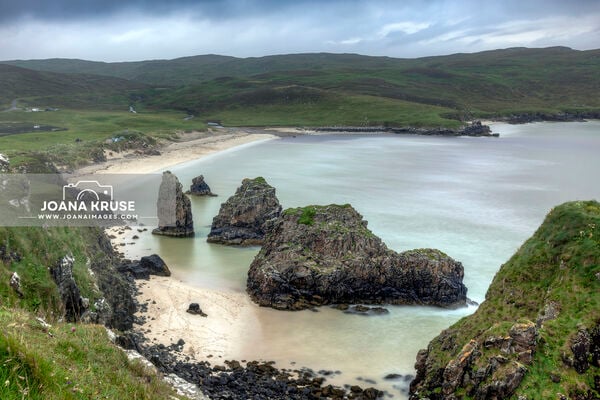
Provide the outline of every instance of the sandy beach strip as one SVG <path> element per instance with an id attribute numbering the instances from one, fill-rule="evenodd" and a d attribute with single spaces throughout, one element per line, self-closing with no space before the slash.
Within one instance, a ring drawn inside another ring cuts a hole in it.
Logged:
<path id="1" fill-rule="evenodd" d="M 196 132 L 181 134 L 179 140 L 175 142 L 170 142 L 159 149 L 161 155 L 139 155 L 132 152 L 106 152 L 107 161 L 86 166 L 78 169 L 71 175 L 71 179 L 81 176 L 88 176 L 94 174 L 140 174 L 160 171 L 182 163 L 195 160 L 205 156 L 253 142 L 278 138 L 278 136 L 267 132 L 257 133 L 256 129 L 248 131 L 241 129 L 227 129 L 226 131 Z"/>
<path id="2" fill-rule="evenodd" d="M 256 334 L 261 330 L 255 314 L 256 307 L 244 293 L 222 291 L 195 288 L 174 277 L 161 277 L 151 276 L 150 281 L 138 281 L 138 301 L 142 304 L 147 304 L 147 312 L 138 311 L 137 315 L 145 317 L 144 325 L 138 325 L 135 329 L 141 331 L 151 343 L 169 345 L 175 343 L 180 339 L 184 339 L 183 354 L 198 361 L 207 360 L 220 365 L 228 357 L 239 352 L 238 346 L 244 342 L 241 337 Z M 191 314 L 186 312 L 190 303 L 198 303 L 207 317 Z"/>

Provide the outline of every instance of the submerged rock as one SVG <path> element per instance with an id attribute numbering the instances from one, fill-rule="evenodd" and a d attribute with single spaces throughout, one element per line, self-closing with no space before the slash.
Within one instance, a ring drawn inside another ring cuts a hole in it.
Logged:
<path id="1" fill-rule="evenodd" d="M 203 174 L 193 178 L 189 191 L 185 193 L 198 196 L 218 196 L 212 193 L 210 188 L 204 180 Z"/>
<path id="2" fill-rule="evenodd" d="M 387 248 L 385 244 L 367 228 L 367 222 L 349 205 L 330 205 L 289 209 L 284 212 L 267 235 L 263 247 L 250 266 L 247 283 L 247 290 L 253 300 L 262 306 L 288 310 L 298 310 L 326 304 L 386 303 L 399 304 L 425 304 L 441 306 L 461 305 L 465 304 L 467 288 L 463 285 L 463 266 L 437 249 L 413 250 L 399 254 Z"/>
<path id="3" fill-rule="evenodd" d="M 182 186 L 177 177 L 169 171 L 163 173 L 157 204 L 157 209 L 159 222 L 158 227 L 151 232 L 154 234 L 179 237 L 194 236 L 194 231 L 191 204 L 190 200 L 182 191 Z"/>
<path id="4" fill-rule="evenodd" d="M 241 186 L 237 189 L 235 194 L 222 204 L 218 215 L 214 217 L 207 241 L 211 243 L 217 243 L 231 245 L 259 245 L 263 243 L 265 235 L 275 220 L 280 215 L 282 208 L 275 194 L 275 188 L 269 185 L 264 178 L 258 177 L 254 179 L 244 179 Z"/>

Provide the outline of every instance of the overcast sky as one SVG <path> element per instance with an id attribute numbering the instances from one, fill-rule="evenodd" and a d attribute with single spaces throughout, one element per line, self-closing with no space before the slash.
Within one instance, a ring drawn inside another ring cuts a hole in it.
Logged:
<path id="1" fill-rule="evenodd" d="M 580 50 L 600 48 L 600 0 L 495 0 L 461 1 L 439 0 L 320 0 L 195 0 L 0 0 L 0 60 L 54 58 L 75 58 L 103 61 L 131 61 L 149 59 L 166 59 L 210 53 L 243 57 L 306 52 L 354 53 L 398 57 L 415 57 L 477 51 L 518 46 L 534 47 L 567 46 Z"/>

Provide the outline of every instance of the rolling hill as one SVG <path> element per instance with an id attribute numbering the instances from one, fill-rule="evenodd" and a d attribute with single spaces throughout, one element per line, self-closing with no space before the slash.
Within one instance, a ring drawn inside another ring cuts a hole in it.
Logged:
<path id="1" fill-rule="evenodd" d="M 64 85 L 66 94 L 76 93 L 82 79 L 86 82 L 88 97 L 96 93 L 98 99 L 116 87 L 136 91 L 131 97 L 138 106 L 156 110 L 175 109 L 201 116 L 205 119 L 217 119 L 252 125 L 403 124 L 412 123 L 407 116 L 416 112 L 430 116 L 420 121 L 421 125 L 451 125 L 476 117 L 488 117 L 528 113 L 599 112 L 600 105 L 600 50 L 576 51 L 562 46 L 542 49 L 515 48 L 466 54 L 409 59 L 326 53 L 279 55 L 255 58 L 241 58 L 213 55 L 205 55 L 168 60 L 110 63 L 63 59 L 8 61 L 4 64 L 38 71 L 44 83 L 38 87 L 26 80 L 15 83 L 10 96 L 42 96 L 55 93 L 58 86 Z M 6 86 L 5 72 L 0 69 L 0 85 Z M 74 104 L 82 98 L 75 96 Z"/>

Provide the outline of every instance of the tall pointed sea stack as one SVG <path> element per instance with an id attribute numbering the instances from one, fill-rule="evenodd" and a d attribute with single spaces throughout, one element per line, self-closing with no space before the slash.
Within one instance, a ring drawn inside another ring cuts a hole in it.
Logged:
<path id="1" fill-rule="evenodd" d="M 281 213 L 282 208 L 275 194 L 275 188 L 269 185 L 264 178 L 258 177 L 254 179 L 244 179 L 234 195 L 222 204 L 218 215 L 214 218 L 207 242 L 234 245 L 259 245 L 263 243 L 265 234 L 276 219 Z"/>
<path id="2" fill-rule="evenodd" d="M 185 237 L 194 235 L 193 222 L 190 199 L 182 192 L 182 186 L 177 177 L 169 171 L 163 172 L 157 203 L 157 210 L 159 222 L 158 227 L 151 232 L 154 234 L 179 237 Z"/>

